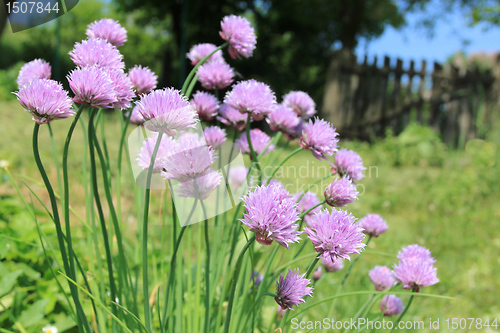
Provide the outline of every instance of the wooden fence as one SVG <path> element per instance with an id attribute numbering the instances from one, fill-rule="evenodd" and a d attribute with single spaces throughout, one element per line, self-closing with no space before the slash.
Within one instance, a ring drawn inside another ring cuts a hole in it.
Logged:
<path id="1" fill-rule="evenodd" d="M 446 143 L 455 146 L 477 136 L 483 122 L 487 121 L 487 114 L 498 102 L 498 94 L 494 93 L 500 80 L 495 80 L 495 75 L 490 71 L 479 71 L 479 69 L 460 69 L 450 64 L 442 65 L 438 63 L 428 64 L 425 60 L 418 64 L 418 70 L 415 61 L 410 61 L 406 68 L 400 58 L 393 61 L 388 57 L 384 57 L 383 66 L 379 68 L 377 56 L 370 64 L 366 55 L 362 63 L 357 61 L 356 56 L 346 50 L 340 50 L 334 54 L 329 66 L 322 112 L 323 117 L 332 122 L 342 136 L 347 137 L 369 140 L 377 136 L 383 136 L 388 126 L 397 135 L 412 121 L 431 126 L 438 132 Z"/>

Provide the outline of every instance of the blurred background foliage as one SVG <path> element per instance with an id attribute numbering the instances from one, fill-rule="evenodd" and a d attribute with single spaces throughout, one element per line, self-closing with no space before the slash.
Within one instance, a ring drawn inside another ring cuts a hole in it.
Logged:
<path id="1" fill-rule="evenodd" d="M 185 55 L 192 45 L 203 42 L 221 44 L 221 39 L 214 31 L 223 16 L 230 14 L 245 15 L 255 24 L 258 37 L 258 46 L 253 57 L 244 62 L 238 62 L 238 71 L 241 78 L 253 77 L 268 83 L 279 97 L 291 90 L 303 90 L 309 92 L 317 103 L 321 105 L 329 59 L 332 51 L 341 47 L 353 49 L 361 38 L 372 39 L 381 35 L 388 26 L 399 28 L 406 25 L 405 15 L 410 12 L 424 11 L 428 6 L 432 6 L 432 0 L 317 0 L 303 1 L 299 0 L 281 1 L 259 0 L 220 0 L 204 1 L 182 0 L 171 1 L 157 0 L 87 0 L 79 2 L 78 6 L 60 19 L 60 28 L 54 21 L 16 34 L 6 33 L 0 36 L 0 79 L 8 74 L 3 72 L 21 62 L 26 62 L 36 58 L 44 58 L 58 68 L 55 79 L 59 79 L 74 67 L 67 53 L 72 49 L 75 42 L 85 38 L 85 28 L 88 23 L 103 17 L 116 18 L 128 31 L 128 41 L 120 50 L 124 54 L 127 67 L 139 64 L 147 66 L 159 74 L 161 86 L 180 86 L 190 66 Z M 497 16 L 500 0 L 443 0 L 444 7 L 452 8 L 459 7 L 470 24 L 484 23 L 499 24 Z M 434 24 L 441 18 L 426 13 L 419 24 L 427 28 L 431 35 Z"/>

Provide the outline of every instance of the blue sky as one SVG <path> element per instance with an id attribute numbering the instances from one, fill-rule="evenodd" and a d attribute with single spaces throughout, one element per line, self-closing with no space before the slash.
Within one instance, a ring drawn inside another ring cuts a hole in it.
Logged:
<path id="1" fill-rule="evenodd" d="M 405 64 L 410 58 L 419 62 L 424 59 L 429 63 L 432 61 L 443 62 L 456 51 L 463 50 L 467 53 L 482 51 L 492 52 L 500 51 L 500 27 L 492 27 L 486 30 L 484 25 L 479 25 L 472 27 L 468 26 L 462 12 L 455 10 L 439 17 L 435 26 L 433 39 L 429 37 L 425 29 L 416 27 L 416 23 L 423 17 L 424 13 L 412 14 L 407 15 L 408 26 L 399 30 L 389 27 L 380 38 L 367 42 L 362 40 L 355 52 L 361 57 L 368 53 L 370 62 L 376 54 L 380 60 L 386 54 L 392 58 L 399 57 L 403 59 Z"/>

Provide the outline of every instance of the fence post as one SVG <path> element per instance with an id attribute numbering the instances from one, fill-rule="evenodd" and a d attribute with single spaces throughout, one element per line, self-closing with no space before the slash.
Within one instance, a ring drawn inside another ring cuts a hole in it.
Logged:
<path id="1" fill-rule="evenodd" d="M 331 122 L 338 129 L 342 129 L 344 120 L 343 113 L 343 108 L 345 96 L 343 96 L 344 82 L 342 72 L 342 65 L 344 60 L 348 59 L 346 55 L 349 51 L 342 49 L 336 51 L 332 54 L 327 72 L 325 91 L 323 99 L 323 106 L 322 113 L 325 119 Z"/>
<path id="2" fill-rule="evenodd" d="M 388 56 L 384 56 L 384 65 L 381 71 L 381 89 L 380 93 L 381 95 L 380 108 L 380 112 L 381 120 L 380 118 L 381 130 L 381 134 L 384 134 L 385 129 L 387 125 L 387 96 L 388 80 L 390 69 L 390 59 Z"/>
<path id="3" fill-rule="evenodd" d="M 423 124 L 423 114 L 424 94 L 426 78 L 426 66 L 427 64 L 425 60 L 422 60 L 421 69 L 419 74 L 420 78 L 419 87 L 418 85 L 417 113 L 416 117 L 417 121 L 419 124 Z"/>
<path id="4" fill-rule="evenodd" d="M 432 88 L 430 104 L 430 110 L 429 125 L 437 132 L 439 132 L 439 122 L 442 100 L 443 89 L 442 84 L 443 69 L 442 65 L 438 64 L 439 63 L 434 62 L 434 70 L 432 74 Z"/>

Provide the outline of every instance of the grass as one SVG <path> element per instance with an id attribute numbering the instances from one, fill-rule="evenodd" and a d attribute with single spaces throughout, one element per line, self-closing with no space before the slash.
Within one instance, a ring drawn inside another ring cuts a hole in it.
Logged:
<path id="1" fill-rule="evenodd" d="M 427 331 L 429 319 L 440 319 L 440 331 L 446 332 L 445 318 L 465 318 L 500 319 L 498 296 L 500 288 L 500 232 L 497 223 L 500 217 L 499 195 L 500 175 L 499 136 L 493 133 L 486 141 L 471 141 L 465 151 L 449 151 L 441 147 L 430 154 L 420 154 L 423 150 L 404 145 L 394 137 L 371 146 L 365 143 L 340 141 L 342 146 L 356 150 L 363 158 L 368 169 L 367 176 L 359 184 L 360 199 L 347 208 L 359 219 L 368 213 L 381 214 L 390 226 L 387 232 L 371 242 L 351 273 L 343 292 L 373 289 L 366 273 L 375 265 L 393 266 L 396 262 L 396 254 L 402 246 L 417 243 L 430 249 L 437 260 L 439 284 L 422 290 L 422 292 L 450 296 L 456 299 L 416 298 L 404 320 L 423 320 Z M 11 171 L 17 179 L 26 181 L 47 204 L 49 199 L 39 184 L 41 180 L 34 165 L 31 149 L 31 134 L 33 122 L 16 102 L 0 103 L 0 114 L 3 120 L 0 129 L 4 139 L 0 143 L 0 160 L 9 160 Z M 168 261 L 164 254 L 165 249 L 170 247 L 170 227 L 164 224 L 164 217 L 171 215 L 169 204 L 166 212 L 161 210 L 160 203 L 169 197 L 163 190 L 152 190 L 151 259 L 153 266 L 152 286 L 166 276 L 160 264 Z M 302 151 L 290 159 L 276 175 L 292 193 L 329 172 L 328 163 L 315 160 L 309 152 Z M 141 263 L 135 242 L 137 221 L 134 208 L 135 198 L 130 177 L 124 175 L 122 181 L 122 199 L 124 231 L 129 258 L 134 258 L 132 270 Z M 335 311 L 331 313 L 331 302 L 324 303 L 305 313 L 301 320 L 321 320 L 325 318 L 350 319 L 368 298 L 368 294 L 339 299 Z M 314 298 L 306 305 L 333 295 L 347 267 L 336 273 L 324 273 L 316 285 Z M 105 133 L 111 158 L 117 155 L 120 123 L 116 113 L 106 116 L 107 129 Z M 74 163 L 69 178 L 79 178 L 79 163 L 84 147 L 81 129 L 77 127 L 72 144 L 70 163 Z M 71 186 L 71 206 L 82 216 L 86 213 L 84 186 L 78 181 Z M 41 152 L 54 183 L 57 176 L 52 161 L 52 152 L 47 130 L 43 128 L 41 142 L 46 143 Z M 77 220 L 73 219 L 77 253 L 85 257 L 87 242 L 83 227 Z M 12 197 L 15 193 L 11 182 L 6 179 L 4 171 L 0 169 L 0 198 Z M 62 147 L 69 121 L 54 121 L 53 127 L 58 147 Z M 269 296 L 263 299 L 262 316 L 266 322 L 275 316 L 276 303 Z M 254 248 L 258 268 L 262 266 L 260 259 L 270 257 L 273 247 L 259 247 Z M 279 266 L 290 262 L 290 254 L 279 250 L 275 263 Z M 366 315 L 373 320 L 379 314 L 378 301 Z M 294 263 L 304 272 L 310 261 L 308 257 Z M 191 249 L 184 243 L 183 250 L 185 255 L 191 253 L 196 256 L 196 240 Z M 193 240 L 200 239 L 202 228 L 194 227 Z M 327 180 L 314 189 L 321 198 L 321 189 L 328 184 Z M 50 222 L 45 215 L 39 223 L 49 229 Z M 281 154 L 282 158 L 295 149 L 296 145 L 291 145 Z M 309 243 L 303 254 L 313 253 Z M 23 193 L 29 197 L 29 189 L 23 188 Z M 55 239 L 51 237 L 52 245 L 57 248 Z M 403 302 L 408 303 L 408 297 L 403 296 Z M 124 160 L 124 170 L 128 170 Z"/>

